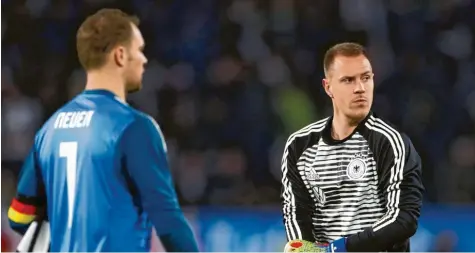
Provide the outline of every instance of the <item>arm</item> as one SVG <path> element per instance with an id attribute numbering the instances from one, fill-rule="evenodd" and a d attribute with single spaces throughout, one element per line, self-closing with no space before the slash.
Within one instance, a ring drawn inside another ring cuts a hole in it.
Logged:
<path id="1" fill-rule="evenodd" d="M 179 206 L 171 175 L 169 169 L 166 154 L 166 146 L 160 130 L 153 119 L 144 118 L 137 118 L 125 131 L 121 141 L 126 169 L 137 189 L 142 206 L 150 217 L 152 223 L 166 250 L 172 252 L 186 251 L 190 252 L 199 250 L 191 229 L 185 218 L 183 213 Z"/>
<path id="2" fill-rule="evenodd" d="M 17 187 L 17 193 L 10 206 L 8 213 L 8 217 L 11 228 L 15 231 L 23 235 L 26 231 L 31 223 L 35 220 L 37 215 L 39 215 L 38 211 L 45 206 L 46 200 L 46 196 L 43 182 L 37 164 L 35 147 L 33 146 L 23 164 L 19 178 L 19 181 Z"/>
<path id="3" fill-rule="evenodd" d="M 311 242 L 315 241 L 312 230 L 312 218 L 311 220 L 313 200 L 310 197 L 308 190 L 302 180 L 297 167 L 297 162 L 298 158 L 295 149 L 295 139 L 291 143 L 287 142 L 282 159 L 282 186 L 281 197 L 283 208 L 283 218 L 288 241 L 297 239 L 302 240 L 306 240 Z"/>
<path id="4" fill-rule="evenodd" d="M 390 146 L 383 153 L 379 162 L 380 178 L 380 188 L 383 189 L 387 199 L 386 206 L 386 214 L 371 227 L 359 233 L 348 237 L 346 241 L 346 247 L 348 251 L 368 252 L 371 251 L 385 251 L 409 239 L 416 232 L 422 204 L 422 195 L 424 190 L 421 178 L 421 160 L 415 149 L 407 136 L 396 134 L 392 140 Z"/>

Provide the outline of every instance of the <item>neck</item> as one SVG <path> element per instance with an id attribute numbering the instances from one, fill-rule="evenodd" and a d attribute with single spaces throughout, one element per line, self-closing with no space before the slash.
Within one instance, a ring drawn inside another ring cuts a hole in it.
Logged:
<path id="1" fill-rule="evenodd" d="M 333 139 L 337 140 L 341 140 L 346 138 L 352 134 L 362 119 L 356 120 L 348 118 L 348 117 L 341 113 L 338 113 L 335 109 L 334 112 L 334 116 L 332 121 L 332 125 L 331 134 Z"/>
<path id="2" fill-rule="evenodd" d="M 102 70 L 90 71 L 87 74 L 87 83 L 84 90 L 91 90 L 100 89 L 107 90 L 111 92 L 118 97 L 124 101 L 126 100 L 125 85 L 122 78 L 120 74 L 112 71 L 108 71 L 101 69 Z"/>

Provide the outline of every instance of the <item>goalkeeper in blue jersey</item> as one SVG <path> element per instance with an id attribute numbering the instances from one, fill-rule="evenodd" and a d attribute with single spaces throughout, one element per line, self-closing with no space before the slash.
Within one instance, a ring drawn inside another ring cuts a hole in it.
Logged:
<path id="1" fill-rule="evenodd" d="M 36 135 L 33 147 L 23 166 L 18 185 L 17 194 L 9 210 L 8 215 L 12 228 L 21 233 L 25 233 L 31 223 L 40 215 L 49 221 L 51 235 L 49 249 L 55 252 L 87 252 L 116 251 L 138 252 L 150 250 L 151 231 L 153 226 L 167 251 L 199 251 L 192 231 L 179 206 L 168 166 L 165 142 L 158 125 L 151 117 L 130 107 L 126 102 L 126 94 L 141 89 L 142 76 L 147 60 L 143 53 L 144 41 L 138 27 L 138 20 L 114 9 L 103 9 L 86 19 L 77 32 L 77 48 L 79 61 L 87 72 L 87 82 L 85 90 L 53 114 Z M 47 210 L 40 214 L 40 209 Z"/>

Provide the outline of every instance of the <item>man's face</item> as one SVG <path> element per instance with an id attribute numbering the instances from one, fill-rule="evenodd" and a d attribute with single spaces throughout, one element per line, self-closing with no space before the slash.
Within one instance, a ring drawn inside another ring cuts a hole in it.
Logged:
<path id="1" fill-rule="evenodd" d="M 132 25 L 132 36 L 130 44 L 126 51 L 127 51 L 127 60 L 124 67 L 124 75 L 126 87 L 126 91 L 130 93 L 140 90 L 142 86 L 142 78 L 144 70 L 144 65 L 147 63 L 147 59 L 144 54 L 143 51 L 145 45 L 144 40 L 140 31 L 135 25 Z"/>
<path id="2" fill-rule="evenodd" d="M 349 118 L 357 121 L 363 119 L 368 114 L 372 104 L 374 85 L 372 68 L 368 59 L 363 55 L 349 57 L 338 55 L 340 56 L 336 56 L 333 64 L 328 71 L 327 78 L 323 80 L 323 85 L 327 93 L 332 99 L 335 110 L 339 111 Z"/>

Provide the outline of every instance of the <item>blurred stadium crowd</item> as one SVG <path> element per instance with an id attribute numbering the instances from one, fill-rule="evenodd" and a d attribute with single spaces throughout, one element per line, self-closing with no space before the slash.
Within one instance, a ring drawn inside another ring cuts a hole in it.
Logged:
<path id="1" fill-rule="evenodd" d="M 75 31 L 86 16 L 101 7 L 113 6 L 138 15 L 146 42 L 145 52 L 149 60 L 142 91 L 130 96 L 130 104 L 154 116 L 160 124 L 167 139 L 170 161 L 181 200 L 184 205 L 279 205 L 281 156 L 286 139 L 290 133 L 331 113 L 331 103 L 321 88 L 323 53 L 334 43 L 345 41 L 359 42 L 367 46 L 375 72 L 376 88 L 374 111 L 392 122 L 410 136 L 422 158 L 427 201 L 439 203 L 475 203 L 475 54 L 474 47 L 475 25 L 475 0 L 433 0 L 429 1 L 401 0 L 330 1 L 326 0 L 120 0 L 2 0 L 2 75 L 2 209 L 6 207 L 14 193 L 16 178 L 22 161 L 31 145 L 36 130 L 60 106 L 83 89 L 85 76 L 78 63 L 75 48 Z"/>

